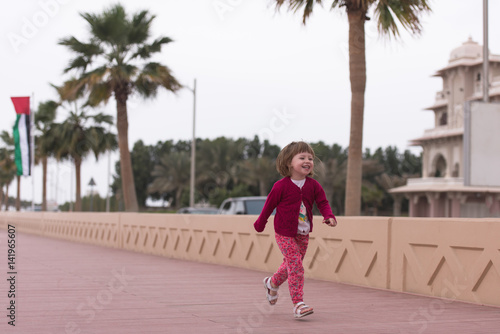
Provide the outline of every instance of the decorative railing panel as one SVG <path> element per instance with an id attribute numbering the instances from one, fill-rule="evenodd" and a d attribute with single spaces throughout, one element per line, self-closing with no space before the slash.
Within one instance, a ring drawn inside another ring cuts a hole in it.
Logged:
<path id="1" fill-rule="evenodd" d="M 402 291 L 435 296 L 455 300 L 460 300 L 483 304 L 500 305 L 500 249 L 500 219 L 428 219 L 394 218 L 393 225 L 392 262 L 392 289 Z"/>

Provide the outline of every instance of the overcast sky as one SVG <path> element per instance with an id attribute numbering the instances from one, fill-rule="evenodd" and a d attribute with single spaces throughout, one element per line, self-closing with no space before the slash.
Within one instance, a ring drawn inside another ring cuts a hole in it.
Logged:
<path id="1" fill-rule="evenodd" d="M 146 9 L 157 16 L 153 26 L 153 38 L 162 35 L 175 40 L 166 46 L 157 60 L 168 66 L 181 83 L 191 86 L 197 78 L 197 117 L 196 136 L 200 138 L 215 138 L 219 136 L 252 138 L 256 135 L 282 147 L 292 140 L 320 141 L 348 146 L 350 118 L 350 89 L 348 67 L 348 25 L 345 13 L 317 7 L 306 25 L 302 25 L 301 14 L 290 13 L 285 7 L 277 13 L 272 0 L 121 0 L 128 12 Z M 423 34 L 415 38 L 403 32 L 400 41 L 379 38 L 374 21 L 366 22 L 367 66 L 367 81 L 365 107 L 364 146 L 373 149 L 393 145 L 405 151 L 409 140 L 420 136 L 424 130 L 433 127 L 433 112 L 422 110 L 433 104 L 436 92 L 442 88 L 441 79 L 432 77 L 435 72 L 446 65 L 451 51 L 470 38 L 483 44 L 482 0 L 436 0 L 430 2 L 433 12 L 423 17 Z M 10 96 L 34 96 L 34 106 L 43 101 L 57 98 L 51 84 L 61 84 L 67 77 L 62 73 L 72 56 L 64 47 L 56 44 L 61 38 L 72 36 L 85 41 L 89 35 L 86 23 L 78 14 L 84 12 L 97 13 L 117 2 L 104 0 L 23 0 L 9 3 L 9 9 L 0 13 L 1 40 L 0 130 L 11 131 L 15 118 Z M 155 100 L 147 101 L 132 96 L 128 104 L 130 146 L 141 138 L 148 145 L 167 140 L 189 140 L 192 135 L 192 113 L 193 95 L 188 89 L 176 94 L 161 92 Z M 48 197 L 63 202 L 70 199 L 70 163 L 50 163 Z M 91 155 L 82 168 L 82 193 L 87 193 L 89 178 L 94 177 L 101 196 L 106 195 L 108 157 L 103 155 L 97 163 Z M 490 14 L 489 46 L 492 53 L 500 54 L 500 22 Z M 41 201 L 41 170 L 38 166 L 35 170 L 35 201 Z M 31 180 L 24 177 L 22 184 L 22 199 L 32 199 Z M 115 104 L 113 100 L 99 110 L 115 116 Z M 500 1 L 490 1 L 490 13 L 500 13 Z M 118 152 L 111 154 L 112 171 L 118 156 Z M 65 117 L 66 111 L 60 109 L 59 118 Z M 14 181 L 10 195 L 16 195 Z M 411 148 L 417 154 L 420 148 Z"/>

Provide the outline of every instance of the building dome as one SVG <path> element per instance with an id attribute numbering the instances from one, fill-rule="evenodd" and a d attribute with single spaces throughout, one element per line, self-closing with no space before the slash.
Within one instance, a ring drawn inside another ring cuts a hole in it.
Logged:
<path id="1" fill-rule="evenodd" d="M 459 47 L 452 50 L 450 57 L 449 62 L 453 62 L 462 59 L 473 59 L 482 58 L 483 54 L 483 47 L 476 42 L 473 41 L 471 37 Z"/>

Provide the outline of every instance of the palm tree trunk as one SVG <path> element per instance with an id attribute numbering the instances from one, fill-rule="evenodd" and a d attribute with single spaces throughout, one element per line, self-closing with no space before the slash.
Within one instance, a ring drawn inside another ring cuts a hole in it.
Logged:
<path id="1" fill-rule="evenodd" d="M 4 199 L 3 194 L 4 196 L 3 189 L 3 185 L 0 185 L 0 212 L 2 207 L 3 201 L 3 197 Z"/>
<path id="2" fill-rule="evenodd" d="M 46 211 L 47 211 L 47 166 L 47 160 L 48 160 L 46 156 L 42 157 L 42 171 L 43 175 L 42 198 L 42 202 L 41 211 L 45 212 Z"/>
<path id="3" fill-rule="evenodd" d="M 175 206 L 178 210 L 181 206 L 181 201 L 183 188 L 181 187 L 179 187 L 176 191 L 175 202 Z"/>
<path id="4" fill-rule="evenodd" d="M 267 194 L 267 184 L 264 180 L 260 179 L 259 180 L 259 190 L 260 196 L 266 196 Z"/>
<path id="5" fill-rule="evenodd" d="M 75 206 L 74 211 L 81 211 L 82 207 L 81 198 L 81 161 L 82 163 L 81 157 L 75 157 L 74 159 L 75 167 L 76 191 L 76 195 Z"/>
<path id="6" fill-rule="evenodd" d="M 6 190 L 4 200 L 4 204 L 5 208 L 4 211 L 8 211 L 9 201 L 9 187 L 10 183 L 6 184 Z"/>
<path id="7" fill-rule="evenodd" d="M 398 217 L 401 216 L 401 211 L 403 196 L 398 194 L 393 194 L 394 203 L 393 206 L 393 215 L 394 217 Z"/>
<path id="8" fill-rule="evenodd" d="M 138 205 L 133 174 L 130 154 L 128 142 L 128 124 L 127 107 L 126 103 L 127 97 L 125 93 L 120 94 L 115 92 L 117 107 L 117 122 L 118 140 L 120 156 L 120 161 L 122 184 L 123 197 L 125 206 L 125 211 L 132 212 L 138 212 Z"/>
<path id="9" fill-rule="evenodd" d="M 18 211 L 19 213 L 20 209 L 20 193 L 21 189 L 20 185 L 21 181 L 21 178 L 18 174 L 17 177 L 17 194 L 15 206 L 17 212 Z"/>
<path id="10" fill-rule="evenodd" d="M 363 127 L 364 97 L 366 82 L 365 40 L 365 32 L 364 28 L 365 18 L 365 12 L 361 10 L 352 9 L 348 11 L 349 31 L 349 59 L 351 90 L 351 115 L 350 138 L 348 153 L 346 192 L 345 215 L 350 216 L 355 216 L 360 215 L 361 199 L 362 163 L 362 147 Z"/>

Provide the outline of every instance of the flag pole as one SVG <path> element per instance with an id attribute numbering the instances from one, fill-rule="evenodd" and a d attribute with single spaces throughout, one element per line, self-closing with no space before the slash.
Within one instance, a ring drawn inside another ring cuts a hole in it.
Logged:
<path id="1" fill-rule="evenodd" d="M 34 103 L 34 91 L 32 94 L 32 99 L 30 105 L 30 123 L 31 145 L 30 143 L 31 149 L 31 164 L 30 169 L 31 169 L 32 191 L 32 199 L 31 208 L 32 212 L 34 212 L 35 206 L 35 180 L 34 176 L 35 156 L 35 146 L 34 125 L 34 120 L 35 114 L 34 116 L 32 104 Z"/>
<path id="2" fill-rule="evenodd" d="M 73 182 L 74 182 L 73 178 L 74 168 L 73 170 L 74 164 L 73 160 L 70 158 L 70 194 L 69 211 L 72 212 L 73 212 Z M 71 164 L 73 162 L 73 167 Z"/>
<path id="3" fill-rule="evenodd" d="M 194 80 L 194 84 L 193 89 L 189 88 L 193 94 L 193 118 L 192 131 L 191 154 L 190 177 L 190 199 L 189 203 L 190 207 L 194 207 L 195 201 L 194 193 L 195 189 L 195 174 L 196 152 L 196 138 L 195 134 L 196 114 L 196 77 Z"/>

